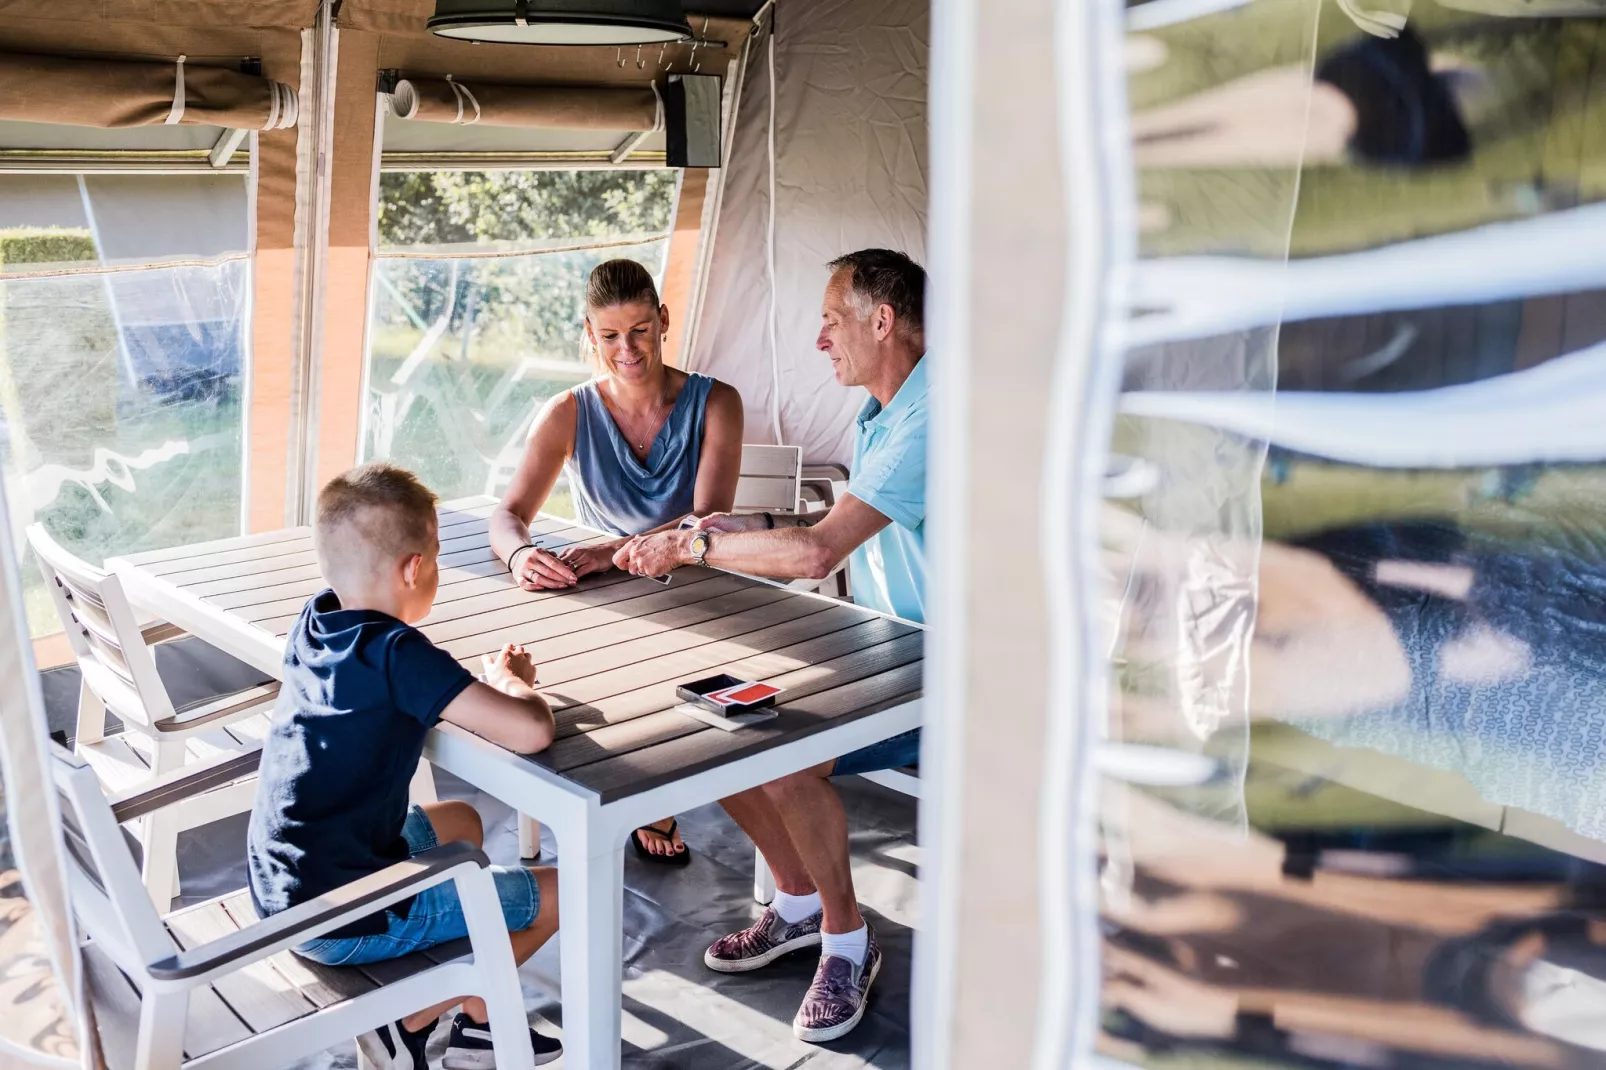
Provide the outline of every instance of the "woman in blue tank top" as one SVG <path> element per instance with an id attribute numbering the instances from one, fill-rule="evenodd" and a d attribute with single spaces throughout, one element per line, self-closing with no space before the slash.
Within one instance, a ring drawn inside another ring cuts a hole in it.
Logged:
<path id="1" fill-rule="evenodd" d="M 743 429 L 742 401 L 735 388 L 706 376 L 668 367 L 662 360 L 662 342 L 671 322 L 648 271 L 634 260 L 611 260 L 596 267 L 588 279 L 585 333 L 598 372 L 594 378 L 551 399 L 537 416 L 522 461 L 503 500 L 490 519 L 490 544 L 526 591 L 569 587 L 586 574 L 611 570 L 613 553 L 633 535 L 675 527 L 686 515 L 728 512 L 733 507 L 740 464 Z M 612 533 L 619 538 L 554 554 L 529 546 L 529 526 L 564 471 L 569 477 L 578 523 Z M 691 858 L 670 819 L 638 830 L 633 840 L 638 854 L 669 864 L 685 864 Z"/>

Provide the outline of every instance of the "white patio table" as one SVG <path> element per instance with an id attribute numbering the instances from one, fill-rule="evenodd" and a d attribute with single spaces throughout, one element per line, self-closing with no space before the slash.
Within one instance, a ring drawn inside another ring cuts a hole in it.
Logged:
<path id="1" fill-rule="evenodd" d="M 452 724 L 431 732 L 425 758 L 553 829 L 559 850 L 562 1000 L 567 1067 L 608 1068 L 620 1066 L 623 852 L 631 830 L 903 732 L 919 725 L 923 636 L 918 626 L 833 600 L 709 568 L 680 568 L 669 585 L 615 571 L 587 577 L 568 591 L 531 593 L 518 589 L 488 546 L 487 523 L 493 500 L 475 497 L 446 504 L 440 511 L 441 587 L 422 632 L 477 672 L 481 656 L 513 641 L 529 646 L 540 669 L 540 688 L 554 705 L 558 738 L 538 755 L 517 755 Z M 307 527 L 132 555 L 110 561 L 135 603 L 276 678 L 280 675 L 285 637 L 307 599 L 322 587 Z M 676 683 L 720 672 L 783 686 L 777 718 L 733 732 L 713 728 L 677 711 Z M 532 527 L 531 540 L 548 549 L 601 538 L 598 532 L 543 515 Z"/>

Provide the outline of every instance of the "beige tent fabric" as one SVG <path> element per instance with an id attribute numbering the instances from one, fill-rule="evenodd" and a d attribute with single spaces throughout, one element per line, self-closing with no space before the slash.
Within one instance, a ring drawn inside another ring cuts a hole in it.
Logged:
<path id="1" fill-rule="evenodd" d="M 297 95 L 288 85 L 230 69 L 190 65 L 182 59 L 170 62 L 79 59 L 56 56 L 0 53 L 0 119 L 109 128 L 131 127 L 169 123 L 201 124 L 246 129 L 280 129 L 296 125 Z"/>
<path id="2" fill-rule="evenodd" d="M 497 126 L 632 131 L 653 129 L 657 121 L 658 97 L 651 88 L 529 86 L 465 82 L 449 79 L 402 79 L 391 96 L 392 112 L 402 119 Z"/>
<path id="3" fill-rule="evenodd" d="M 870 245 L 892 248 L 925 259 L 927 144 L 926 81 L 929 5 L 923 0 L 886 0 L 873 4 L 780 4 L 776 35 L 775 178 L 776 358 L 772 367 L 769 332 L 768 211 L 770 202 L 768 41 L 754 39 L 742 89 L 702 313 L 686 367 L 734 384 L 745 402 L 747 442 L 774 442 L 773 411 L 778 389 L 783 442 L 802 447 L 809 463 L 850 462 L 856 415 L 867 397 L 861 389 L 838 386 L 829 361 L 814 349 L 828 260 Z"/>
<path id="4" fill-rule="evenodd" d="M 68 24 L 126 24 L 207 29 L 272 28 L 297 30 L 312 25 L 320 0 L 118 0 L 114 3 L 90 2 L 45 3 L 40 0 L 0 0 L 0 24 L 9 24 L 14 17 Z M 95 39 L 99 47 L 122 46 L 122 41 L 101 31 Z"/>

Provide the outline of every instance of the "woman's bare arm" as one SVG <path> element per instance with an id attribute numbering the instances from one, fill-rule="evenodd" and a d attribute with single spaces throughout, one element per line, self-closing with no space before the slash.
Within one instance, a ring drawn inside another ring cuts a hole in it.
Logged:
<path id="1" fill-rule="evenodd" d="M 728 512 L 733 508 L 740 472 L 744 427 L 744 414 L 741 396 L 735 388 L 722 382 L 715 382 L 707 400 L 704 437 L 698 464 L 693 511 L 699 516 Z"/>
<path id="2" fill-rule="evenodd" d="M 529 525 L 547 500 L 572 450 L 577 419 L 575 399 L 567 391 L 549 400 L 537 416 L 527 442 L 525 453 L 502 501 L 493 511 L 489 520 L 489 536 L 492 549 L 504 563 L 521 547 L 529 543 Z M 528 589 L 568 586 L 577 578 L 568 567 L 551 555 L 541 551 L 526 551 L 514 563 L 524 576 L 520 584 Z"/>

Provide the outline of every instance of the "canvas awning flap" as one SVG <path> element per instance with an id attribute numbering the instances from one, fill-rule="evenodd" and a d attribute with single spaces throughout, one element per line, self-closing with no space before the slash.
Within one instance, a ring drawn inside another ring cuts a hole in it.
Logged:
<path id="1" fill-rule="evenodd" d="M 241 129 L 281 129 L 295 126 L 298 112 L 296 91 L 288 85 L 228 68 L 192 65 L 178 58 L 171 62 L 86 59 L 42 55 L 0 54 L 0 119 L 41 123 L 111 128 L 175 124 L 198 124 Z"/>
<path id="2" fill-rule="evenodd" d="M 243 28 L 266 28 L 299 30 L 312 25 L 321 0 L 120 0 L 116 3 L 43 3 L 38 0 L 0 0 L 0 16 L 6 20 L 8 31 L 15 20 L 22 19 L 41 24 L 50 23 L 65 27 L 76 27 L 86 44 L 105 48 L 110 41 L 119 49 L 130 49 L 129 33 L 137 28 L 167 27 L 206 31 L 237 31 Z"/>
<path id="3" fill-rule="evenodd" d="M 391 94 L 391 109 L 400 118 L 418 121 L 511 127 L 626 131 L 651 130 L 660 125 L 660 100 L 651 86 L 613 87 L 535 86 L 431 79 L 401 79 Z"/>

